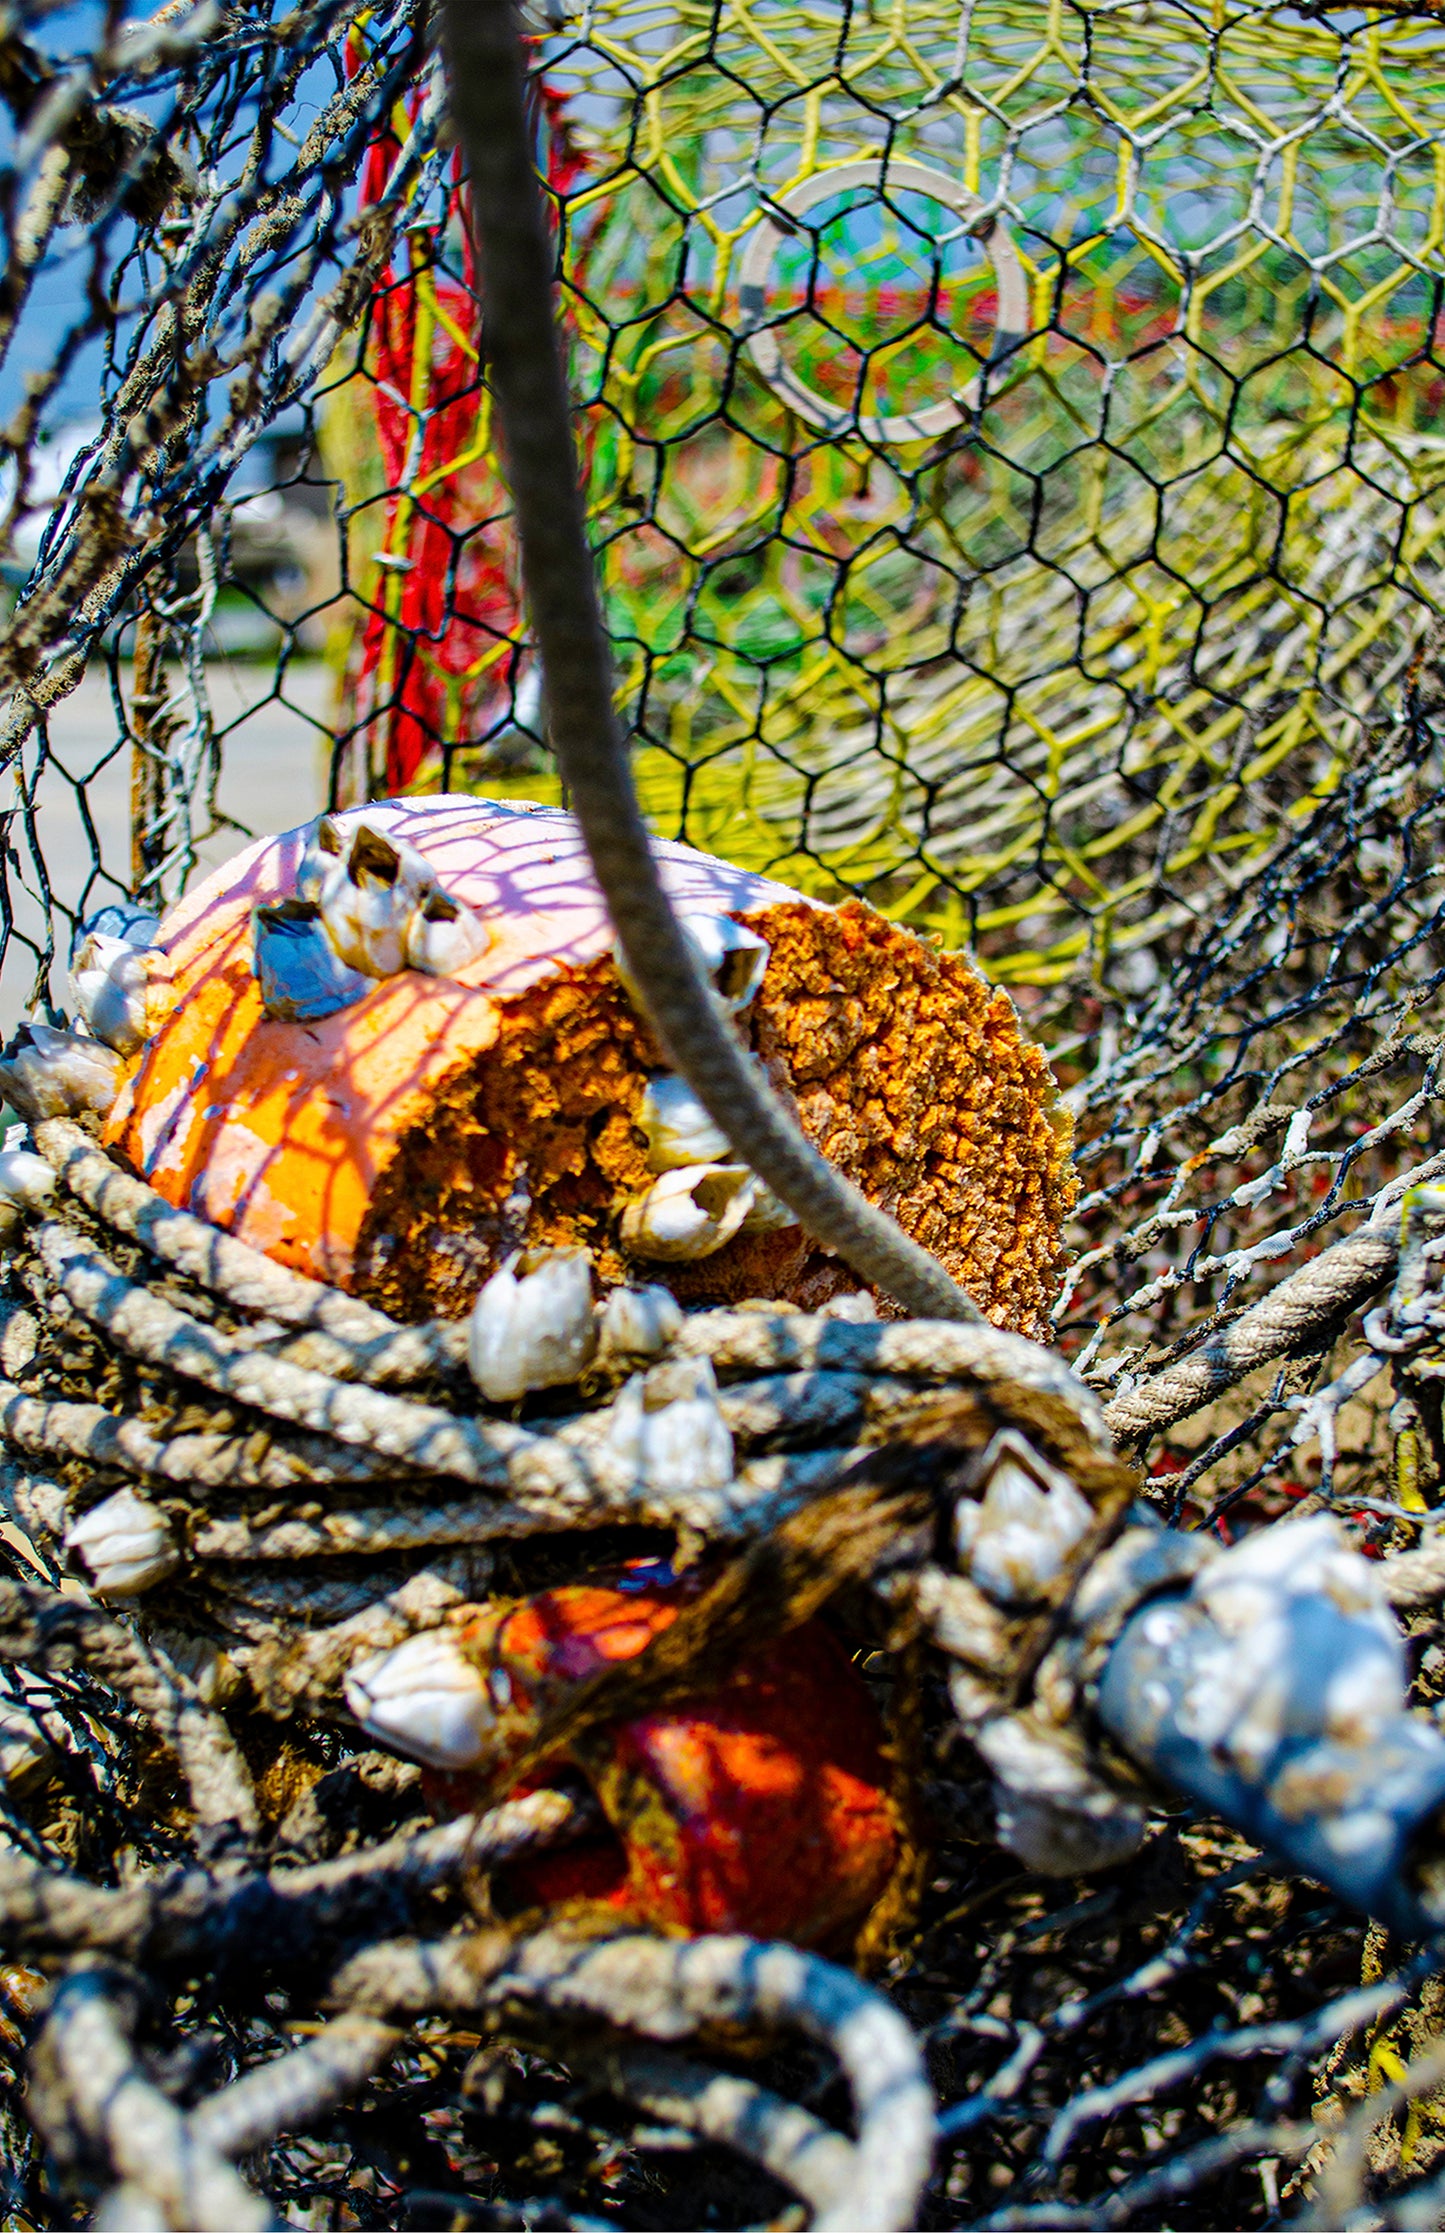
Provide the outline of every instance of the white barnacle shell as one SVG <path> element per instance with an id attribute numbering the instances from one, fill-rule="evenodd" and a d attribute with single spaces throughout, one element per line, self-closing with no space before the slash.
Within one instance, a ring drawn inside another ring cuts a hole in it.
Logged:
<path id="1" fill-rule="evenodd" d="M 759 1178 L 754 1176 L 753 1191 L 740 1229 L 745 1233 L 763 1233 L 791 1228 L 800 1223 L 797 1214 L 790 1208 Z"/>
<path id="2" fill-rule="evenodd" d="M 738 1014 L 748 1007 L 761 987 L 771 952 L 769 942 L 745 924 L 736 923 L 729 915 L 693 912 L 680 917 L 680 926 L 729 1013 Z M 619 977 L 634 1003 L 642 1007 L 637 981 L 618 942 L 614 947 L 614 958 Z"/>
<path id="3" fill-rule="evenodd" d="M 322 924 L 339 958 L 349 967 L 371 978 L 388 978 L 407 966 L 407 935 L 412 916 L 423 899 L 437 887 L 433 873 L 417 849 L 394 839 L 365 819 L 354 826 L 344 858 L 338 858 L 322 879 L 319 903 Z"/>
<path id="4" fill-rule="evenodd" d="M 663 1172 L 643 1196 L 626 1205 L 621 1219 L 620 1236 L 622 1248 L 633 1256 L 660 1261 L 688 1261 L 712 1255 L 739 1232 L 754 1202 L 759 1181 L 746 1165 L 711 1162 Z"/>
<path id="5" fill-rule="evenodd" d="M 659 1173 L 692 1169 L 711 1164 L 735 1167 L 730 1141 L 686 1081 L 669 1073 L 650 1078 L 639 1109 L 638 1122 L 648 1141 L 648 1168 Z M 797 1217 L 755 1174 L 743 1214 L 734 1229 L 751 1233 L 778 1230 L 797 1224 Z"/>
<path id="6" fill-rule="evenodd" d="M 617 1287 L 609 1293 L 599 1314 L 597 1362 L 605 1369 L 615 1369 L 649 1361 L 661 1355 L 682 1327 L 684 1312 L 668 1288 L 652 1284 L 639 1287 Z"/>
<path id="7" fill-rule="evenodd" d="M 511 1402 L 533 1390 L 575 1381 L 588 1366 L 597 1345 L 597 1328 L 592 1305 L 590 1260 L 584 1248 L 550 1248 L 512 1255 L 484 1285 L 474 1306 L 469 1327 L 468 1353 L 471 1372 L 483 1395 L 491 1402 Z"/>
<path id="8" fill-rule="evenodd" d="M 607 1443 L 610 1453 L 631 1470 L 639 1485 L 682 1493 L 727 1487 L 735 1474 L 732 1436 L 722 1412 L 711 1359 L 699 1357 L 662 1365 L 627 1382 L 617 1397 L 608 1426 Z"/>
<path id="9" fill-rule="evenodd" d="M 431 977 L 450 977 L 480 956 L 491 942 L 491 933 L 478 915 L 436 885 L 422 895 L 407 924 L 405 946 L 407 966 Z"/>
<path id="10" fill-rule="evenodd" d="M 93 931 L 79 943 L 68 978 L 73 1004 L 95 1037 L 124 1057 L 138 1051 L 146 1038 L 147 951 L 128 940 Z"/>
<path id="11" fill-rule="evenodd" d="M 23 1148 L 0 1149 L 0 1201 L 21 1210 L 43 1210 L 55 1196 L 57 1181 L 50 1165 L 40 1156 Z"/>
<path id="12" fill-rule="evenodd" d="M 85 1113 L 104 1114 L 112 1105 L 120 1084 L 120 1057 L 97 1039 L 53 1028 L 35 1019 L 22 1022 L 0 1056 L 0 1092 L 13 1109 L 29 1123 L 56 1116 L 75 1116 Z"/>
<path id="13" fill-rule="evenodd" d="M 369 978 L 386 978 L 408 967 L 435 978 L 454 975 L 486 950 L 492 936 L 475 912 L 444 891 L 422 853 L 365 818 L 345 825 L 324 816 L 303 854 L 297 877 L 297 898 L 317 905 L 325 933 L 341 963 Z"/>
<path id="14" fill-rule="evenodd" d="M 327 880 L 343 861 L 345 841 L 342 829 L 330 815 L 322 815 L 314 833 L 305 846 L 297 872 L 296 897 L 319 906 Z"/>
<path id="15" fill-rule="evenodd" d="M 750 1005 L 762 985 L 771 951 L 768 941 L 755 931 L 723 914 L 688 914 L 681 917 L 682 928 L 698 952 L 726 1008 L 737 1014 Z"/>
<path id="16" fill-rule="evenodd" d="M 133 1489 L 124 1488 L 105 1499 L 66 1529 L 65 1546 L 80 1553 L 98 1595 L 124 1598 L 140 1594 L 168 1575 L 179 1560 L 167 1515 Z"/>
<path id="17" fill-rule="evenodd" d="M 685 1080 L 669 1073 L 648 1080 L 638 1114 L 638 1122 L 648 1141 L 647 1162 L 654 1173 L 731 1159 L 730 1141 Z"/>
<path id="18" fill-rule="evenodd" d="M 496 1723 L 483 1673 L 466 1655 L 456 1637 L 443 1630 L 418 1633 L 386 1651 L 366 1656 L 351 1667 L 344 1682 L 347 1708 L 367 1732 L 400 1753 L 437 1769 L 463 1770 L 484 1759 Z"/>
<path id="19" fill-rule="evenodd" d="M 995 1437 L 984 1459 L 986 1487 L 981 1502 L 961 1497 L 955 1509 L 955 1543 L 962 1568 L 977 1585 L 1002 1604 L 1036 1602 L 1064 1572 L 1070 1557 L 1094 1525 L 1091 1505 L 1068 1477 L 1042 1461 L 1021 1437 L 1007 1431 Z"/>

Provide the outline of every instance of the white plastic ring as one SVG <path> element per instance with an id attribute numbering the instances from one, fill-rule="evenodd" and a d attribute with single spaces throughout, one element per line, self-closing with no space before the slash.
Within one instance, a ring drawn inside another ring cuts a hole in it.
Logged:
<path id="1" fill-rule="evenodd" d="M 943 400 L 914 412 L 882 415 L 863 414 L 827 401 L 784 364 L 776 328 L 763 326 L 773 262 L 791 230 L 766 210 L 745 249 L 739 272 L 739 304 L 747 350 L 755 366 L 782 401 L 806 423 L 833 437 L 853 433 L 879 445 L 933 439 L 969 418 L 978 397 L 979 374 Z M 969 227 L 986 206 L 946 173 L 912 162 L 862 158 L 824 169 L 771 198 L 771 208 L 792 219 L 855 186 L 870 186 L 876 194 L 909 190 L 948 208 Z M 1028 291 L 1021 259 L 1006 226 L 996 218 L 977 234 L 991 262 L 997 286 L 997 314 L 989 362 L 996 361 L 1029 330 Z"/>

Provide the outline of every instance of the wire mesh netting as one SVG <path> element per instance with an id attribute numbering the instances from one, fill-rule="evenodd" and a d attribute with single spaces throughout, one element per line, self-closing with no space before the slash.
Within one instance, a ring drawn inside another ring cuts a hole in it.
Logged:
<path id="1" fill-rule="evenodd" d="M 977 958 L 1051 1054 L 1076 1130 L 1079 1183 L 1056 1338 L 1148 1461 L 1162 1514 L 1223 1536 L 1322 1497 L 1384 1551 L 1426 1529 L 1445 1464 L 1435 1383 L 1390 1384 L 1356 1320 L 1381 1277 L 1185 1401 L 1169 1375 L 1342 1236 L 1396 1232 L 1403 1197 L 1445 1172 L 1441 1121 L 1442 540 L 1445 536 L 1445 27 L 1429 13 L 973 0 L 965 7 L 605 0 L 528 16 L 534 106 L 597 564 L 639 792 L 652 826 L 828 900 L 851 894 Z M 13 781 L 3 865 L 4 1015 L 63 1019 L 72 929 L 111 897 L 167 901 L 258 832 L 373 796 L 446 790 L 559 803 L 494 429 L 462 174 L 423 9 L 173 5 L 144 22 L 97 9 L 13 10 L 0 25 L 5 275 L 0 285 L 0 557 L 8 592 L 0 744 Z M 945 2132 L 929 2223 L 1272 2223 L 1307 2206 L 1343 2213 L 1372 2181 L 1376 2223 L 1434 2225 L 1442 2122 L 1435 1986 L 1318 1889 L 1269 1873 L 1233 1835 L 1181 1815 L 1097 1886 L 1030 1879 L 978 1829 L 987 1800 L 962 1741 L 926 1764 L 938 1842 L 918 1930 L 886 1981 L 927 2046 Z M 438 2015 L 371 2091 L 258 2168 L 290 2224 L 718 2223 L 783 2209 L 784 2192 L 662 2111 L 643 2122 L 542 2044 L 488 2048 Z M 182 1850 L 125 1709 L 88 1673 L 47 1661 L 0 1702 L 0 1742 L 64 1766 L 43 1827 L 7 1797 L 10 1842 L 118 1877 Z M 237 2017 L 220 1987 L 167 2007 L 151 2061 L 178 2100 L 293 2043 L 285 1990 Z M 302 1857 L 404 1824 L 421 1801 L 329 1738 L 309 1764 L 332 1842 L 276 1798 Z M 7 2108 L 10 2223 L 82 2222 Z M 838 2114 L 837 2081 L 804 2050 L 767 2066 L 782 2090 Z M 1425 1699 L 1444 1665 L 1429 1609 L 1410 1615 Z"/>

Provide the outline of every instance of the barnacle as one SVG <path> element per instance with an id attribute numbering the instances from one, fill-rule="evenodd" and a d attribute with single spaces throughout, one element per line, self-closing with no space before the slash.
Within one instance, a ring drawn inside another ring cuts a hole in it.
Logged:
<path id="1" fill-rule="evenodd" d="M 576 1382 L 590 1361 L 597 1345 L 589 1261 L 585 1251 L 573 1248 L 520 1252 L 502 1265 L 482 1287 L 469 1322 L 468 1357 L 472 1373 L 484 1396 L 495 1403 L 516 1400 L 531 1390 Z"/>

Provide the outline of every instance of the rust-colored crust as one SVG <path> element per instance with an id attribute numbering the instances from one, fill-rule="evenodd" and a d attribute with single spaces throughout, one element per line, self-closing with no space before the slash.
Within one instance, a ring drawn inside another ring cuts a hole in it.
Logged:
<path id="1" fill-rule="evenodd" d="M 803 1128 L 835 1164 L 944 1264 L 999 1324 L 1045 1339 L 1061 1253 L 1061 1227 L 1077 1192 L 1070 1156 L 1071 1130 L 1042 1051 L 1024 1038 L 1010 999 L 981 979 L 962 955 L 941 952 L 860 903 L 808 916 L 775 905 L 749 918 L 772 941 L 773 955 L 758 1008 L 756 1046 L 780 1085 L 786 1072 Z"/>
<path id="2" fill-rule="evenodd" d="M 785 902 L 748 915 L 774 949 L 750 1028 L 771 1075 L 824 1153 L 943 1261 L 1000 1323 L 1043 1335 L 1059 1256 L 1059 1231 L 1074 1191 L 1065 1130 L 1055 1121 L 1053 1085 L 1043 1054 L 1023 1040 L 1010 1001 L 985 985 L 959 956 L 942 954 L 859 903 L 831 911 Z M 530 1197 L 528 1241 L 586 1244 L 609 1284 L 630 1269 L 615 1247 L 618 1206 L 648 1185 L 644 1138 L 634 1122 L 648 1073 L 661 1059 L 606 959 L 548 981 L 501 1008 L 496 1043 L 441 1084 L 423 1122 L 407 1135 L 376 1185 L 357 1249 L 357 1290 L 400 1316 L 465 1310 L 503 1245 L 502 1205 L 522 1185 Z M 858 1284 L 847 1269 L 795 1230 L 744 1239 L 697 1263 L 653 1268 L 686 1301 L 784 1297 L 810 1308 Z"/>

